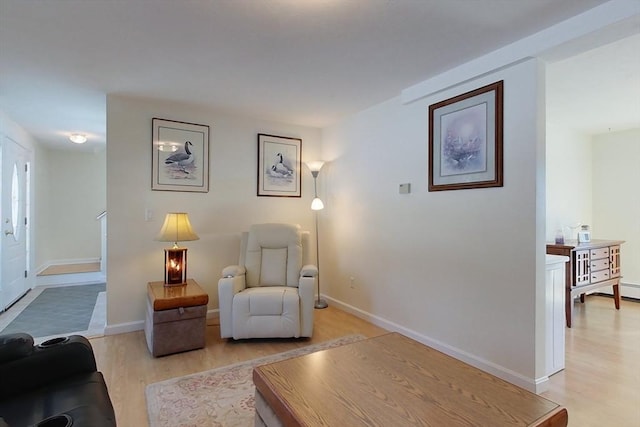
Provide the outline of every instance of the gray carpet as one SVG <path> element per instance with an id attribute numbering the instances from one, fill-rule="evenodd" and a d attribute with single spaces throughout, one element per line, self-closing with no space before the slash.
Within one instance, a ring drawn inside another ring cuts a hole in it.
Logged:
<path id="1" fill-rule="evenodd" d="M 99 291 L 104 292 L 106 288 L 105 282 L 100 284 L 56 287 L 46 289 L 37 297 L 4 329 L 0 332 L 4 334 L 8 333 L 23 332 L 30 334 L 35 337 L 42 337 L 80 331 L 84 331 L 88 329 Z"/>

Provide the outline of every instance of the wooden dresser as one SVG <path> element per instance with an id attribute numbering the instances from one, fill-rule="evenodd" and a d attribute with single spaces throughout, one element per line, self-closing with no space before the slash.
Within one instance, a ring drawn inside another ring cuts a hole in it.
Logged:
<path id="1" fill-rule="evenodd" d="M 621 276 L 620 255 L 621 244 L 625 241 L 611 240 L 593 240 L 587 243 L 579 243 L 575 241 L 569 241 L 563 244 L 547 244 L 547 254 L 568 256 L 570 260 L 565 266 L 565 282 L 566 286 L 565 299 L 565 314 L 567 327 L 571 327 L 573 299 L 579 295 L 583 303 L 585 292 L 611 285 L 613 289 L 615 308 L 620 309 L 620 298 L 619 285 Z"/>

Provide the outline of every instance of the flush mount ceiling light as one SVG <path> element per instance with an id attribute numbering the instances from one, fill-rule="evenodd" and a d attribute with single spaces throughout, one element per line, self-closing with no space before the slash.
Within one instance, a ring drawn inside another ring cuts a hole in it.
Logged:
<path id="1" fill-rule="evenodd" d="M 87 140 L 86 136 L 84 134 L 74 133 L 75 134 L 71 134 L 69 138 L 73 143 L 80 144 L 85 143 Z"/>

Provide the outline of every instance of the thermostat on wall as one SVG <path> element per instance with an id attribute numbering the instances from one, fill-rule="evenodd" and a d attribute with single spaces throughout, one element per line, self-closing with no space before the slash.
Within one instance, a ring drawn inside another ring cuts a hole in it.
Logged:
<path id="1" fill-rule="evenodd" d="M 400 184 L 399 189 L 399 193 L 402 194 L 409 194 L 410 192 L 410 183 L 403 183 L 405 184 Z"/>

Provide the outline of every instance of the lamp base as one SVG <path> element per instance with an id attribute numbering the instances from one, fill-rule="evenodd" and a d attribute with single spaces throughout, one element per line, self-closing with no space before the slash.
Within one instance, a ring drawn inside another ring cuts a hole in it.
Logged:
<path id="1" fill-rule="evenodd" d="M 188 285 L 187 284 L 186 280 L 185 282 L 173 283 L 164 283 L 164 287 L 176 287 Z"/>
<path id="2" fill-rule="evenodd" d="M 314 307 L 316 309 L 323 309 L 328 307 L 328 305 L 326 301 L 322 299 L 318 299 L 315 304 Z"/>
<path id="3" fill-rule="evenodd" d="M 165 255 L 164 282 L 165 286 L 180 286 L 186 284 L 187 280 L 187 248 L 174 247 L 172 248 L 164 249 Z"/>

